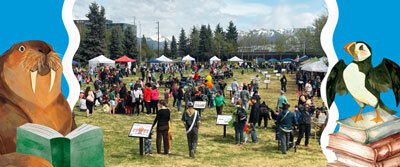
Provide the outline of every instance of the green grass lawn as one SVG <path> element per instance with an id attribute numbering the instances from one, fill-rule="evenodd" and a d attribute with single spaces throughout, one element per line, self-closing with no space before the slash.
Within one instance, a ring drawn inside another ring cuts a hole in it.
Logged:
<path id="1" fill-rule="evenodd" d="M 274 130 L 272 129 L 273 121 L 269 121 L 268 125 L 268 129 L 257 129 L 258 144 L 247 143 L 242 147 L 234 146 L 234 127 L 227 127 L 227 136 L 223 138 L 223 126 L 216 126 L 216 113 L 215 108 L 207 108 L 202 114 L 202 122 L 199 132 L 199 140 L 197 150 L 196 159 L 189 159 L 187 141 L 180 113 L 176 113 L 177 109 L 172 107 L 172 98 L 169 102 L 171 112 L 173 138 L 171 147 L 172 153 L 168 155 L 160 155 L 156 154 L 156 146 L 155 133 L 153 136 L 153 156 L 140 156 L 139 151 L 139 139 L 127 137 L 133 122 L 139 122 L 152 123 L 156 115 L 145 116 L 147 115 L 134 116 L 120 115 L 110 115 L 106 112 L 101 112 L 98 107 L 94 112 L 92 117 L 86 118 L 84 113 L 75 108 L 76 115 L 75 119 L 79 127 L 83 123 L 95 125 L 103 128 L 103 132 L 105 159 L 106 166 L 247 166 L 325 166 L 327 161 L 313 135 L 310 140 L 310 148 L 304 147 L 304 138 L 302 141 L 302 147 L 295 153 L 293 149 L 289 150 L 288 155 L 282 155 L 280 150 L 278 150 Z M 261 98 L 272 108 L 275 108 L 278 96 L 280 95 L 280 83 L 278 79 L 272 75 L 271 82 L 267 90 L 264 83 L 259 90 Z M 296 93 L 295 74 L 286 74 L 288 81 L 287 92 L 286 96 L 291 106 L 292 111 L 297 104 L 298 96 Z M 243 82 L 250 83 L 250 77 L 258 75 L 250 70 L 246 71 L 244 75 L 241 75 L 239 70 L 234 70 L 235 76 L 232 78 L 225 80 L 229 86 L 235 77 L 240 85 Z M 230 114 L 234 107 L 230 104 L 229 91 L 226 91 L 226 100 L 229 105 L 224 108 L 224 114 Z M 135 77 L 124 78 L 124 82 L 128 83 L 131 79 L 135 79 L 139 76 Z M 318 107 L 321 105 L 322 99 L 316 99 L 316 103 Z M 160 87 L 160 100 L 163 95 L 164 89 Z M 201 75 L 205 76 L 210 70 L 204 70 Z M 82 87 L 86 87 L 85 83 Z"/>

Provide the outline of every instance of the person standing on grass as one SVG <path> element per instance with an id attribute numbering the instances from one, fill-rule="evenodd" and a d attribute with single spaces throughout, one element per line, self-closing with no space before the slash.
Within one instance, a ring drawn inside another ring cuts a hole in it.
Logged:
<path id="1" fill-rule="evenodd" d="M 178 90 L 176 91 L 178 91 L 176 96 L 177 102 L 177 112 L 180 113 L 181 105 L 182 104 L 182 100 L 184 97 L 184 95 L 183 86 L 180 86 Z"/>
<path id="2" fill-rule="evenodd" d="M 112 89 L 110 93 L 109 92 L 110 106 L 110 114 L 114 114 L 115 112 L 116 104 L 115 95 L 116 97 L 115 93 L 115 89 Z"/>
<path id="3" fill-rule="evenodd" d="M 170 111 L 167 107 L 167 105 L 166 101 L 161 101 L 160 105 L 161 109 L 158 111 L 155 119 L 153 123 L 152 128 L 153 128 L 156 123 L 157 125 L 157 141 L 156 139 L 157 153 L 160 154 L 161 154 L 161 140 L 163 140 L 164 148 L 164 154 L 168 154 L 169 146 L 168 131 L 169 131 Z"/>
<path id="4" fill-rule="evenodd" d="M 246 117 L 246 120 L 240 120 L 238 112 L 243 112 L 247 114 L 244 107 L 242 105 L 241 99 L 236 102 L 236 106 L 233 112 L 232 113 L 233 124 L 235 129 L 235 144 L 239 146 L 243 146 L 243 132 L 247 119 Z M 239 139 L 239 135 L 240 137 L 240 142 Z"/>
<path id="5" fill-rule="evenodd" d="M 213 103 L 215 107 L 216 105 L 216 109 L 217 115 L 221 115 L 223 111 L 223 106 L 226 105 L 225 99 L 224 96 L 221 95 L 221 91 L 218 91 L 217 94 L 216 98 L 215 96 Z"/>
<path id="6" fill-rule="evenodd" d="M 285 75 L 282 75 L 284 76 L 280 79 L 281 85 L 281 90 L 285 92 L 287 91 L 286 87 L 287 83 L 287 80 Z"/>
<path id="7" fill-rule="evenodd" d="M 173 102 L 173 107 L 174 107 L 176 102 L 178 101 L 177 97 L 178 93 L 178 82 L 175 80 L 174 80 L 172 85 L 171 88 L 170 92 L 172 93 L 174 99 Z"/>
<path id="8" fill-rule="evenodd" d="M 191 93 L 189 87 L 187 87 L 183 90 L 185 90 L 184 96 L 185 106 L 184 113 L 188 108 L 188 106 L 189 102 L 193 101 L 191 99 Z"/>
<path id="9" fill-rule="evenodd" d="M 289 143 L 291 132 L 292 134 L 293 129 L 292 127 L 297 124 L 295 117 L 295 115 L 291 112 L 289 111 L 290 107 L 290 105 L 286 103 L 284 103 L 283 106 L 283 111 L 279 113 L 278 117 L 277 118 L 277 124 L 279 129 L 279 133 L 280 137 L 282 154 L 286 154 L 289 147 Z"/>
<path id="10" fill-rule="evenodd" d="M 296 142 L 296 147 L 300 147 L 300 143 L 302 139 L 304 136 L 305 134 L 305 146 L 308 147 L 309 147 L 309 138 L 311 130 L 311 118 L 314 111 L 313 109 L 309 107 L 309 104 L 305 104 L 303 108 L 299 108 L 301 109 L 296 113 L 300 115 L 299 118 L 298 123 L 299 121 L 299 131 L 298 138 Z"/>
<path id="11" fill-rule="evenodd" d="M 154 114 L 156 114 L 158 111 L 159 94 L 159 92 L 156 86 L 154 85 L 152 86 L 151 97 L 151 102 L 153 113 Z"/>
<path id="12" fill-rule="evenodd" d="M 86 113 L 86 117 L 89 117 L 87 116 L 92 115 L 94 102 L 94 95 L 93 91 L 91 91 L 89 86 L 88 86 L 85 91 L 84 94 L 84 96 L 86 100 L 86 106 L 87 108 Z"/>
<path id="13" fill-rule="evenodd" d="M 236 78 L 235 78 L 231 85 L 233 95 L 234 94 L 238 91 L 239 86 Z"/>
<path id="14" fill-rule="evenodd" d="M 152 114 L 151 113 L 151 91 L 152 91 L 150 87 L 150 83 L 148 83 L 147 82 L 146 87 L 143 94 L 144 94 L 143 96 L 146 109 L 146 115 Z"/>
<path id="15" fill-rule="evenodd" d="M 281 91 L 281 94 L 278 98 L 277 103 L 277 107 L 276 105 L 277 109 L 282 109 L 283 103 L 288 103 L 287 99 L 284 94 L 286 93 L 283 91 Z"/>
<path id="16" fill-rule="evenodd" d="M 256 133 L 256 125 L 258 122 L 259 117 L 259 113 L 260 107 L 259 109 L 260 103 L 256 101 L 258 100 L 256 98 L 252 97 L 251 100 L 252 106 L 250 114 L 249 122 L 250 126 L 250 128 L 252 128 L 251 132 L 252 140 L 253 143 L 258 143 L 258 139 Z"/>
<path id="17" fill-rule="evenodd" d="M 243 86 L 243 90 L 241 91 L 240 92 L 240 98 L 242 102 L 242 105 L 246 106 L 245 107 L 246 113 L 248 110 L 248 104 L 250 97 L 249 91 L 247 90 L 247 86 Z"/>
<path id="18" fill-rule="evenodd" d="M 198 130 L 200 126 L 201 120 L 200 122 L 200 117 L 198 113 L 194 108 L 193 110 L 193 103 L 191 102 L 189 102 L 188 106 L 188 110 L 183 113 L 182 118 L 183 123 L 186 130 L 187 139 L 188 141 L 189 155 L 191 158 L 195 158 L 197 144 L 198 142 Z"/>
<path id="19" fill-rule="evenodd" d="M 133 107 L 132 112 L 133 113 L 135 113 L 135 109 L 137 113 L 137 116 L 139 116 L 140 112 L 139 107 L 142 102 L 143 98 L 141 97 L 143 97 L 142 90 L 137 87 L 139 86 L 135 85 L 133 91 L 131 92 L 132 96 Z"/>

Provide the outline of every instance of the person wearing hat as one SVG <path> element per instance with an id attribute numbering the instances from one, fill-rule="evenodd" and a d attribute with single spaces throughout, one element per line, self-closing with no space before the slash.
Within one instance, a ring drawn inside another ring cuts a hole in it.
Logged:
<path id="1" fill-rule="evenodd" d="M 251 100 L 252 105 L 251 109 L 250 116 L 249 120 L 250 128 L 252 128 L 251 134 L 252 138 L 252 142 L 254 143 L 258 143 L 258 139 L 256 133 L 255 127 L 259 120 L 260 103 L 258 102 L 256 97 L 252 97 Z"/>
<path id="2" fill-rule="evenodd" d="M 182 119 L 180 120 L 182 120 L 186 130 L 187 139 L 188 141 L 189 155 L 191 158 L 195 158 L 196 149 L 198 140 L 198 130 L 200 126 L 200 122 L 201 123 L 199 114 L 193 107 L 193 102 L 189 102 L 188 104 L 188 108 L 187 110 L 183 112 Z"/>
<path id="3" fill-rule="evenodd" d="M 289 111 L 290 105 L 286 103 L 283 103 L 282 110 L 283 108 L 283 111 L 279 113 L 279 114 L 277 118 L 277 123 L 279 130 L 281 145 L 282 154 L 286 154 L 287 153 L 287 149 L 290 148 L 289 145 L 290 136 L 293 130 L 292 126 L 293 127 L 296 123 L 297 124 L 295 116 L 292 112 Z"/>

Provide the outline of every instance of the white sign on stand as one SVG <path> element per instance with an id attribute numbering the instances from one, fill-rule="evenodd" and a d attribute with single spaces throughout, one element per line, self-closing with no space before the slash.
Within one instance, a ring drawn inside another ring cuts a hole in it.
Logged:
<path id="1" fill-rule="evenodd" d="M 278 71 L 279 70 L 274 70 L 274 73 L 277 73 Z"/>
<path id="2" fill-rule="evenodd" d="M 280 73 L 276 73 L 276 76 L 279 77 L 282 75 Z"/>
<path id="3" fill-rule="evenodd" d="M 149 137 L 150 131 L 151 133 L 152 126 L 151 122 L 150 124 L 144 123 L 133 123 L 131 130 L 129 134 L 129 137 L 142 137 L 146 138 Z"/>
<path id="4" fill-rule="evenodd" d="M 286 70 L 287 69 L 282 69 L 282 72 L 285 72 Z"/>
<path id="5" fill-rule="evenodd" d="M 266 78 L 271 78 L 271 75 L 266 75 Z"/>
<path id="6" fill-rule="evenodd" d="M 266 84 L 270 84 L 270 80 L 264 80 L 265 85 Z"/>
<path id="7" fill-rule="evenodd" d="M 206 101 L 195 101 L 194 103 L 194 107 L 192 108 L 199 109 L 204 109 L 206 106 Z"/>
<path id="8" fill-rule="evenodd" d="M 229 123 L 232 119 L 232 115 L 218 115 L 217 118 L 216 125 L 229 125 Z"/>

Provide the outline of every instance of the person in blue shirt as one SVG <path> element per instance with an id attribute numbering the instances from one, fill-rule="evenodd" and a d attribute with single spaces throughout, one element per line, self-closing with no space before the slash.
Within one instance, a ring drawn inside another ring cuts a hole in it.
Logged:
<path id="1" fill-rule="evenodd" d="M 277 118 L 277 123 L 279 130 L 281 144 L 281 148 L 282 154 L 286 154 L 289 147 L 290 134 L 292 133 L 293 129 L 292 127 L 297 123 L 295 116 L 292 112 L 289 111 L 290 107 L 290 105 L 286 103 L 284 103 L 282 108 L 283 110 L 284 111 L 280 112 Z"/>

